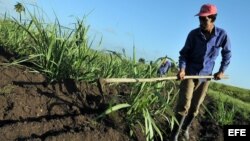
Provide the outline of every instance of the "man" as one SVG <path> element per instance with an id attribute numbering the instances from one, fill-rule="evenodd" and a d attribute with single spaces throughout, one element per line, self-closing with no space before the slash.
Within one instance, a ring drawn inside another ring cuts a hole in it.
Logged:
<path id="1" fill-rule="evenodd" d="M 163 58 L 165 59 L 162 59 L 161 65 L 158 70 L 157 73 L 157 75 L 161 77 L 166 74 L 167 74 L 169 70 L 171 67 L 171 63 L 167 58 Z"/>
<path id="2" fill-rule="evenodd" d="M 222 29 L 214 25 L 217 15 L 217 9 L 215 5 L 209 4 L 204 4 L 201 8 L 199 13 L 194 16 L 199 16 L 200 27 L 195 29 L 190 32 L 186 40 L 184 47 L 180 50 L 179 65 L 179 71 L 177 75 L 180 80 L 181 80 L 179 96 L 177 101 L 176 110 L 176 118 L 179 124 L 175 125 L 171 135 L 171 140 L 178 141 L 179 133 L 183 140 L 189 140 L 189 133 L 188 131 L 193 119 L 198 115 L 199 108 L 205 97 L 209 84 L 209 80 L 203 79 L 184 79 L 185 75 L 211 75 L 215 64 L 215 61 L 219 54 L 220 49 L 221 51 L 222 59 L 220 67 L 217 73 L 214 74 L 214 79 L 219 80 L 223 77 L 224 73 L 230 62 L 231 54 L 231 47 L 229 39 L 227 33 Z"/>

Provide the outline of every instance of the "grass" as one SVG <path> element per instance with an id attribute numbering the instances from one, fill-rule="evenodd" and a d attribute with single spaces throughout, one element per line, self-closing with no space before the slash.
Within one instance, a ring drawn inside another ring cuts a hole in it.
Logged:
<path id="1" fill-rule="evenodd" d="M 236 106 L 237 104 L 237 108 L 241 109 L 242 110 L 250 113 L 250 104 L 249 102 L 245 102 L 240 99 L 235 98 L 231 96 L 224 94 L 221 92 L 215 91 L 210 89 L 208 92 L 208 94 L 214 98 L 216 100 L 220 99 L 221 101 L 225 101 L 229 104 L 235 105 Z"/>
<path id="2" fill-rule="evenodd" d="M 215 101 L 217 106 L 216 112 L 211 115 L 215 115 L 215 121 L 217 121 L 221 124 L 227 124 L 232 123 L 230 120 L 233 120 L 229 118 L 231 118 L 235 119 L 234 116 L 241 116 L 245 119 L 241 119 L 247 121 L 249 117 L 250 113 L 250 104 L 249 102 L 245 102 L 240 99 L 238 99 L 228 95 L 221 92 L 215 91 L 211 89 L 208 91 L 208 95 L 212 97 L 213 101 Z M 227 120 L 228 118 L 229 120 L 229 122 L 225 122 L 222 120 Z M 237 111 L 240 115 L 235 115 Z M 224 122 L 221 122 L 222 121 Z"/>
<path id="3" fill-rule="evenodd" d="M 27 9 L 26 8 L 27 16 L 25 20 L 21 19 L 20 20 L 9 18 L 6 16 L 0 19 L 0 31 L 4 36 L 0 36 L 0 45 L 6 49 L 6 50 L 18 53 L 19 55 L 15 61 L 11 62 L 12 65 L 21 65 L 26 62 L 32 65 L 27 66 L 45 75 L 50 82 L 66 79 L 85 80 L 83 81 L 94 82 L 98 77 L 107 78 L 111 77 L 122 78 L 130 77 L 137 78 L 143 78 L 156 77 L 156 72 L 160 64 L 159 59 L 150 64 L 145 64 L 138 62 L 136 58 L 135 45 L 133 47 L 134 52 L 132 58 L 129 58 L 124 55 L 111 51 L 104 51 L 104 52 L 93 50 L 92 47 L 94 41 L 90 41 L 87 35 L 89 27 L 84 24 L 84 17 L 82 20 L 76 19 L 75 28 L 72 29 L 61 26 L 59 21 L 57 19 L 52 23 L 47 24 L 38 11 L 36 16 Z M 163 132 L 160 128 L 160 121 L 164 119 L 165 120 L 171 121 L 173 114 L 169 105 L 173 100 L 172 93 L 176 87 L 169 89 L 170 90 L 165 89 L 167 96 L 163 97 L 160 93 L 161 89 L 175 85 L 174 83 L 168 83 L 167 81 L 162 83 L 139 83 L 131 86 L 132 88 L 131 94 L 128 98 L 127 103 L 111 103 L 110 108 L 105 111 L 104 115 L 114 112 L 121 109 L 126 110 L 127 115 L 126 120 L 128 121 L 132 134 L 134 125 L 139 125 L 148 140 L 152 140 L 158 136 L 163 141 Z M 3 93 L 8 92 L 4 88 Z M 173 123 L 169 122 L 171 127 Z"/>
<path id="4" fill-rule="evenodd" d="M 239 99 L 247 103 L 250 103 L 250 90 L 236 87 L 222 84 L 213 82 L 213 83 L 210 84 L 210 89 L 215 90 L 213 91 L 218 91 L 222 93 L 232 97 L 235 98 Z"/>
<path id="5" fill-rule="evenodd" d="M 134 52 L 132 58 L 128 58 L 126 55 L 111 51 L 98 51 L 91 49 L 95 41 L 89 40 L 88 35 L 89 26 L 85 25 L 84 19 L 76 19 L 75 26 L 73 29 L 61 26 L 57 19 L 52 23 L 48 23 L 41 17 L 33 14 L 26 9 L 28 14 L 25 20 L 18 20 L 10 18 L 6 15 L 0 19 L 0 46 L 8 50 L 19 54 L 18 59 L 10 64 L 14 65 L 21 64 L 25 62 L 29 62 L 31 68 L 45 75 L 50 82 L 54 81 L 58 81 L 69 78 L 81 81 L 95 82 L 99 77 L 106 78 L 114 77 L 119 78 L 147 78 L 156 77 L 156 72 L 161 62 L 160 58 L 148 64 L 138 62 L 136 58 L 135 45 L 133 47 Z M 100 117 L 105 117 L 105 115 L 122 109 L 126 114 L 126 120 L 129 125 L 131 134 L 133 137 L 135 126 L 139 125 L 147 140 L 153 140 L 156 138 L 163 140 L 165 132 L 161 127 L 162 123 L 167 121 L 169 128 L 173 127 L 174 115 L 172 111 L 178 90 L 178 82 L 169 81 L 154 83 L 141 83 L 129 84 L 132 88 L 131 94 L 127 98 L 127 103 L 111 103 L 109 108 Z M 250 114 L 250 100 L 249 91 L 232 87 L 212 83 L 208 94 L 213 97 L 214 101 L 222 101 L 222 103 L 217 103 L 217 112 L 214 117 L 220 120 L 220 124 L 230 124 L 234 116 L 234 112 L 238 110 L 245 115 Z M 11 92 L 11 88 L 6 87 L 0 89 L 0 94 L 7 94 Z M 177 66 L 174 61 L 174 66 L 168 74 L 175 74 L 177 70 Z M 226 105 L 234 105 L 233 110 L 228 109 Z M 101 41 L 98 41 L 98 46 L 101 46 Z M 168 59 L 173 61 L 170 57 Z M 228 115 L 228 110 L 230 111 Z"/>
<path id="6" fill-rule="evenodd" d="M 223 126 L 224 125 L 228 125 L 233 124 L 234 118 L 236 115 L 236 111 L 234 107 L 234 105 L 231 105 L 227 104 L 227 101 L 219 101 L 219 100 L 215 102 L 216 104 L 216 108 L 218 109 L 216 109 L 214 114 L 214 118 L 219 124 L 219 125 Z"/>

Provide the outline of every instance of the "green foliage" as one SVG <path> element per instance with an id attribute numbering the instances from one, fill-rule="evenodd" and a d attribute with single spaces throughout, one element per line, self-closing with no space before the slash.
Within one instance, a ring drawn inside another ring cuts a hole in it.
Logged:
<path id="1" fill-rule="evenodd" d="M 222 125 L 231 123 L 234 119 L 235 115 L 236 112 L 241 114 L 241 116 L 245 119 L 241 119 L 247 121 L 249 117 L 250 113 L 250 104 L 241 100 L 227 95 L 221 92 L 210 89 L 208 92 L 208 95 L 214 100 L 212 101 L 216 101 L 216 111 L 211 114 L 215 120 L 216 122 L 217 120 L 219 124 L 223 124 Z"/>
<path id="2" fill-rule="evenodd" d="M 144 83 L 138 84 L 138 88 L 135 93 L 131 93 L 128 103 L 132 106 L 128 108 L 127 116 L 127 120 L 132 129 L 137 128 L 134 126 L 140 125 L 141 128 L 146 137 L 147 140 L 153 140 L 157 135 L 162 141 L 163 139 L 163 135 L 164 131 L 160 128 L 160 126 L 163 122 L 168 121 L 169 125 L 169 126 L 173 126 L 171 120 L 174 116 L 174 114 L 171 107 L 170 106 L 170 101 L 172 101 L 168 99 L 173 99 L 174 95 L 172 90 L 168 91 L 166 92 L 168 93 L 163 93 L 159 90 L 163 90 L 164 87 L 167 87 L 172 84 L 167 81 L 166 82 L 152 83 Z"/>
<path id="3" fill-rule="evenodd" d="M 21 13 L 21 12 L 25 12 L 25 9 L 22 3 L 18 2 L 14 7 L 15 7 L 16 12 Z"/>
<path id="4" fill-rule="evenodd" d="M 212 90 L 220 92 L 227 95 L 241 100 L 245 102 L 250 103 L 250 90 L 236 87 L 222 84 L 213 82 L 213 83 L 210 84 L 210 89 L 212 89 Z"/>
<path id="5" fill-rule="evenodd" d="M 24 12 L 25 12 L 25 8 L 22 3 L 19 2 L 14 6 L 17 13 L 18 12 L 19 13 L 19 17 L 20 23 L 22 18 L 21 17 L 21 13 Z"/>
<path id="6" fill-rule="evenodd" d="M 59 81 L 63 79 L 71 79 L 82 80 L 92 82 L 98 78 L 149 78 L 156 77 L 156 73 L 161 63 L 161 58 L 167 58 L 173 63 L 172 67 L 168 75 L 176 75 L 177 67 L 177 63 L 172 59 L 168 57 L 162 57 L 147 64 L 145 60 L 137 62 L 136 56 L 135 45 L 133 45 L 133 55 L 132 59 L 127 57 L 124 49 L 122 54 L 110 50 L 98 51 L 92 49 L 94 40 L 90 41 L 87 35 L 89 27 L 84 24 L 84 19 L 76 19 L 75 27 L 72 29 L 61 26 L 60 22 L 56 19 L 53 24 L 47 24 L 43 18 L 33 14 L 28 10 L 27 20 L 18 20 L 6 17 L 6 15 L 0 19 L 0 45 L 10 51 L 18 53 L 18 60 L 11 63 L 14 65 L 21 64 L 27 61 L 32 69 L 42 73 L 51 81 Z M 126 119 L 129 124 L 131 130 L 131 134 L 133 135 L 135 127 L 139 125 L 145 135 L 147 140 L 154 140 L 155 137 L 163 141 L 163 131 L 161 127 L 162 123 L 167 120 L 169 127 L 173 127 L 174 115 L 172 109 L 174 103 L 178 92 L 178 82 L 168 81 L 155 83 L 141 83 L 131 84 L 132 89 L 131 93 L 128 97 L 126 103 L 111 103 L 110 106 L 100 117 L 121 110 L 126 111 Z M 221 100 L 217 105 L 215 114 L 211 114 L 222 125 L 231 123 L 235 115 L 235 111 L 239 109 L 243 113 L 250 113 L 250 91 L 246 91 L 241 89 L 231 87 L 224 89 L 222 85 L 212 83 L 208 94 L 212 95 L 215 101 Z M 0 94 L 7 94 L 11 92 L 11 87 L 5 87 L 0 89 Z M 18 13 L 24 12 L 19 3 L 15 6 Z M 218 92 L 223 93 L 223 96 L 218 97 Z M 232 107 L 227 107 L 228 104 L 235 105 Z M 100 40 L 98 46 L 101 45 L 102 40 Z"/>
<path id="7" fill-rule="evenodd" d="M 135 45 L 133 45 L 133 55 L 132 59 L 123 54 L 107 50 L 101 52 L 91 49 L 94 41 L 89 42 L 87 35 L 89 26 L 84 25 L 84 19 L 82 20 L 77 19 L 75 25 L 75 29 L 63 28 L 57 18 L 53 24 L 44 24 L 47 22 L 44 19 L 37 16 L 28 11 L 28 19 L 23 22 L 5 17 L 1 22 L 0 31 L 5 35 L 1 37 L 0 44 L 9 50 L 20 54 L 17 61 L 10 63 L 14 65 L 29 62 L 30 66 L 32 69 L 42 73 L 51 81 L 58 81 L 69 78 L 78 80 L 91 81 L 101 77 L 106 78 L 112 77 L 123 78 L 146 78 L 155 77 L 160 62 L 156 62 L 149 64 L 137 62 L 136 57 Z M 132 128 L 137 124 L 141 125 L 142 130 L 146 136 L 148 140 L 153 140 L 157 135 L 163 141 L 163 136 L 160 127 L 162 121 L 171 121 L 173 114 L 170 105 L 174 101 L 176 85 L 171 81 L 165 81 L 167 82 L 135 84 L 131 86 L 133 90 L 128 98 L 127 103 L 111 103 L 110 107 L 103 113 L 100 117 L 122 109 L 126 110 L 127 115 L 126 118 L 133 133 Z"/>
<path id="8" fill-rule="evenodd" d="M 216 110 L 214 114 L 215 122 L 216 120 L 219 124 L 220 125 L 228 125 L 233 124 L 233 122 L 235 115 L 236 111 L 234 107 L 234 105 L 230 106 L 227 104 L 225 103 L 228 101 L 222 101 L 218 100 L 217 102 L 216 100 Z"/>
<path id="9" fill-rule="evenodd" d="M 124 108 L 126 108 L 132 106 L 126 103 L 121 103 L 123 104 L 118 104 L 114 106 L 110 107 L 103 113 L 99 116 L 96 118 L 98 119 L 102 117 L 104 117 L 104 116 L 117 111 Z"/>

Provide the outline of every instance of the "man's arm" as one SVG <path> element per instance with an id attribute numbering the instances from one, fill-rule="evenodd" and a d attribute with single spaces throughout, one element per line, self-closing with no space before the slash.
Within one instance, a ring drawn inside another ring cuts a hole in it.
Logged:
<path id="1" fill-rule="evenodd" d="M 179 72 L 177 73 L 177 77 L 181 80 L 183 80 L 185 75 L 186 64 L 188 56 L 188 53 L 191 47 L 191 37 L 190 32 L 187 38 L 184 46 L 179 53 L 180 53 L 179 60 Z"/>
<path id="2" fill-rule="evenodd" d="M 232 57 L 231 49 L 231 45 L 230 40 L 227 35 L 226 35 L 224 40 L 223 40 L 221 53 L 222 57 L 221 65 L 218 72 L 214 74 L 214 79 L 216 80 L 220 80 L 224 75 L 225 70 L 226 70 L 230 63 L 231 55 Z"/>

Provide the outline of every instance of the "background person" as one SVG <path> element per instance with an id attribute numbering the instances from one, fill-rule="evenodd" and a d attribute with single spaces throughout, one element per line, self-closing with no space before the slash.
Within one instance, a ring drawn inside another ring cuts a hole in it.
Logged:
<path id="1" fill-rule="evenodd" d="M 166 75 L 171 67 L 171 62 L 166 58 L 165 57 L 162 61 L 160 66 L 157 72 L 157 74 L 159 77 L 163 77 L 161 76 Z"/>

